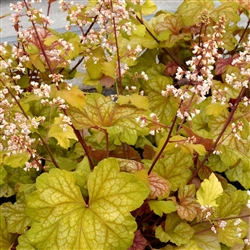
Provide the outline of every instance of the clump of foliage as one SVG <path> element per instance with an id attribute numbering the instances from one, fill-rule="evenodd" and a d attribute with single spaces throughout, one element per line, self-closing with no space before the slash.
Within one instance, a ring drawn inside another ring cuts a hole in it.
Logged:
<path id="1" fill-rule="evenodd" d="M 250 97 L 249 93 L 250 59 L 249 20 L 244 28 L 238 25 L 242 16 L 249 18 L 250 6 L 242 1 L 222 1 L 217 7 L 212 0 L 183 0 L 175 14 L 164 10 L 157 11 L 156 5 L 150 0 L 92 0 L 86 5 L 59 0 L 61 10 L 67 13 L 68 31 L 60 33 L 50 28 L 51 20 L 49 16 L 51 4 L 57 4 L 55 0 L 48 0 L 47 16 L 38 10 L 34 1 L 24 0 L 11 5 L 13 26 L 17 33 L 17 42 L 13 45 L 6 43 L 0 44 L 0 194 L 2 198 L 0 226 L 0 249 L 32 250 L 37 249 L 125 249 L 133 250 L 152 249 L 214 249 L 248 249 L 250 242 L 249 228 L 250 186 Z M 95 88 L 96 93 L 90 93 L 70 84 L 72 79 Z M 112 88 L 115 94 L 108 96 L 104 95 L 103 88 Z M 23 18 L 28 18 L 31 27 L 22 27 Z M 71 31 L 71 27 L 78 28 L 78 33 Z"/>

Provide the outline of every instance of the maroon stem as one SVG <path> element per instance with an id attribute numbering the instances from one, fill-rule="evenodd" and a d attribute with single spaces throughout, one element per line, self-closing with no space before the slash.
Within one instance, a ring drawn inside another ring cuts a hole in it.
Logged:
<path id="1" fill-rule="evenodd" d="M 204 166 L 205 163 L 216 148 L 216 147 L 231 121 L 241 100 L 246 88 L 244 86 L 241 90 L 241 91 L 237 98 L 225 123 L 216 140 L 213 145 L 212 149 L 210 149 L 193 174 L 191 178 L 188 182 L 189 185 L 192 181 L 197 175 L 202 166 Z"/>

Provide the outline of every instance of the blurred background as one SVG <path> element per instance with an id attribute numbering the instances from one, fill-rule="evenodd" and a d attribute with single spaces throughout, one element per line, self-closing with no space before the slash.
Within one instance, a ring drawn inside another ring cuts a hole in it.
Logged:
<path id="1" fill-rule="evenodd" d="M 65 27 L 67 24 L 66 18 L 66 13 L 60 12 L 58 1 L 52 3 L 50 12 L 50 16 L 53 21 L 54 19 L 54 23 L 50 26 L 52 29 L 56 29 L 57 31 L 61 32 L 65 31 Z M 0 43 L 6 41 L 10 43 L 14 42 L 16 38 L 16 34 L 14 28 L 12 27 L 12 23 L 10 20 L 10 16 L 3 18 L 0 19 L 0 26 L 3 30 L 0 34 Z M 158 10 L 162 9 L 174 12 L 178 7 L 181 4 L 182 0 L 154 0 L 158 7 Z M 10 13 L 10 3 L 16 4 L 15 3 L 19 0 L 0 0 L 0 16 Z M 40 9 L 42 8 L 45 14 L 47 10 L 47 5 L 48 1 L 46 0 L 42 0 L 42 2 L 40 3 L 36 3 L 37 8 Z M 23 27 L 26 28 L 30 26 L 30 24 L 26 21 L 26 17 L 22 23 Z M 74 1 L 74 3 L 78 3 L 85 4 L 89 1 L 85 0 L 81 0 L 83 1 Z"/>

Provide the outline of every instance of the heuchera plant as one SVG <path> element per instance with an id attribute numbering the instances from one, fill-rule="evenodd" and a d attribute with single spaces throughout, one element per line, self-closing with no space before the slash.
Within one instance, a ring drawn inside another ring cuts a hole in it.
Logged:
<path id="1" fill-rule="evenodd" d="M 90 0 L 87 5 L 72 2 L 49 0 L 46 15 L 36 8 L 34 1 L 23 0 L 11 5 L 13 26 L 17 34 L 17 42 L 12 45 L 5 43 L 0 45 L 0 192 L 2 199 L 0 225 L 0 249 L 32 250 L 61 249 L 105 249 L 109 250 L 178 249 L 192 250 L 249 249 L 250 183 L 250 94 L 249 90 L 250 70 L 250 20 L 244 28 L 238 25 L 242 16 L 249 20 L 250 5 L 244 0 L 221 1 L 217 7 L 212 0 L 184 0 L 174 14 L 165 10 L 157 11 L 156 5 L 150 0 Z M 59 4 L 62 11 L 67 13 L 67 32 L 60 33 L 50 28 L 51 20 L 49 16 L 51 4 Z M 90 93 L 70 84 L 72 79 L 80 84 L 88 85 L 95 89 L 95 93 Z M 30 27 L 22 27 L 23 18 L 29 19 Z M 78 33 L 71 31 L 71 27 L 78 28 Z M 113 95 L 107 94 L 112 89 Z"/>

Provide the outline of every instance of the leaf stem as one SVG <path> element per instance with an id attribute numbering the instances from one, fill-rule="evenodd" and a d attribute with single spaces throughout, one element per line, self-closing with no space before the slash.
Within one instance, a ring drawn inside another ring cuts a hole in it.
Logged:
<path id="1" fill-rule="evenodd" d="M 222 221 L 237 219 L 241 218 L 245 218 L 250 217 L 250 214 L 245 214 L 243 215 L 234 216 L 222 218 L 210 219 L 211 220 L 207 219 L 206 219 L 200 222 L 197 222 L 191 225 L 192 227 L 202 223 L 211 223 L 212 220 L 212 222 L 219 221 L 224 220 Z"/>
<path id="2" fill-rule="evenodd" d="M 121 65 L 119 49 L 117 33 L 116 23 L 115 21 L 115 17 L 112 18 L 113 24 L 114 33 L 116 48 L 117 59 L 118 73 L 118 80 L 120 87 L 120 92 L 119 94 L 123 95 L 122 77 L 121 70 Z M 114 12 L 113 7 L 112 0 L 110 1 L 110 5 L 111 11 L 113 13 Z"/>
<path id="3" fill-rule="evenodd" d="M 175 116 L 169 131 L 168 136 L 162 147 L 160 151 L 154 159 L 150 168 L 148 172 L 148 176 L 150 174 L 154 167 L 156 163 L 160 157 L 168 143 L 169 143 L 170 138 L 175 125 L 177 119 L 177 115 L 175 115 Z"/>
<path id="4" fill-rule="evenodd" d="M 243 32 L 241 37 L 240 38 L 240 39 L 234 49 L 232 53 L 234 55 L 239 45 L 243 39 L 245 34 L 247 31 L 250 24 L 250 20 L 249 18 L 246 26 Z"/>
<path id="5" fill-rule="evenodd" d="M 176 63 L 184 70 L 184 69 L 187 70 L 187 69 L 186 65 L 181 62 L 173 55 L 171 53 L 169 50 L 165 48 L 161 48 L 166 54 L 170 56 L 172 60 Z M 145 27 L 147 31 L 154 40 L 159 44 L 160 42 L 153 34 L 144 23 L 142 19 L 140 19 L 136 14 L 136 19 Z"/>
<path id="6" fill-rule="evenodd" d="M 202 166 L 203 166 L 215 149 L 228 126 L 232 120 L 233 117 L 239 104 L 246 89 L 247 88 L 243 87 L 235 102 L 234 106 L 233 106 L 229 115 L 223 127 L 214 143 L 212 147 L 208 152 L 199 165 L 193 174 L 191 178 L 188 182 L 189 185 L 192 181 L 197 175 Z"/>
<path id="7" fill-rule="evenodd" d="M 78 140 L 80 143 L 85 152 L 86 155 L 89 161 L 90 166 L 92 170 L 93 170 L 95 166 L 89 153 L 87 149 L 87 146 L 84 140 L 83 139 L 81 134 L 80 131 L 75 128 L 73 124 L 70 126 L 73 128 L 74 132 L 78 139 Z"/>

